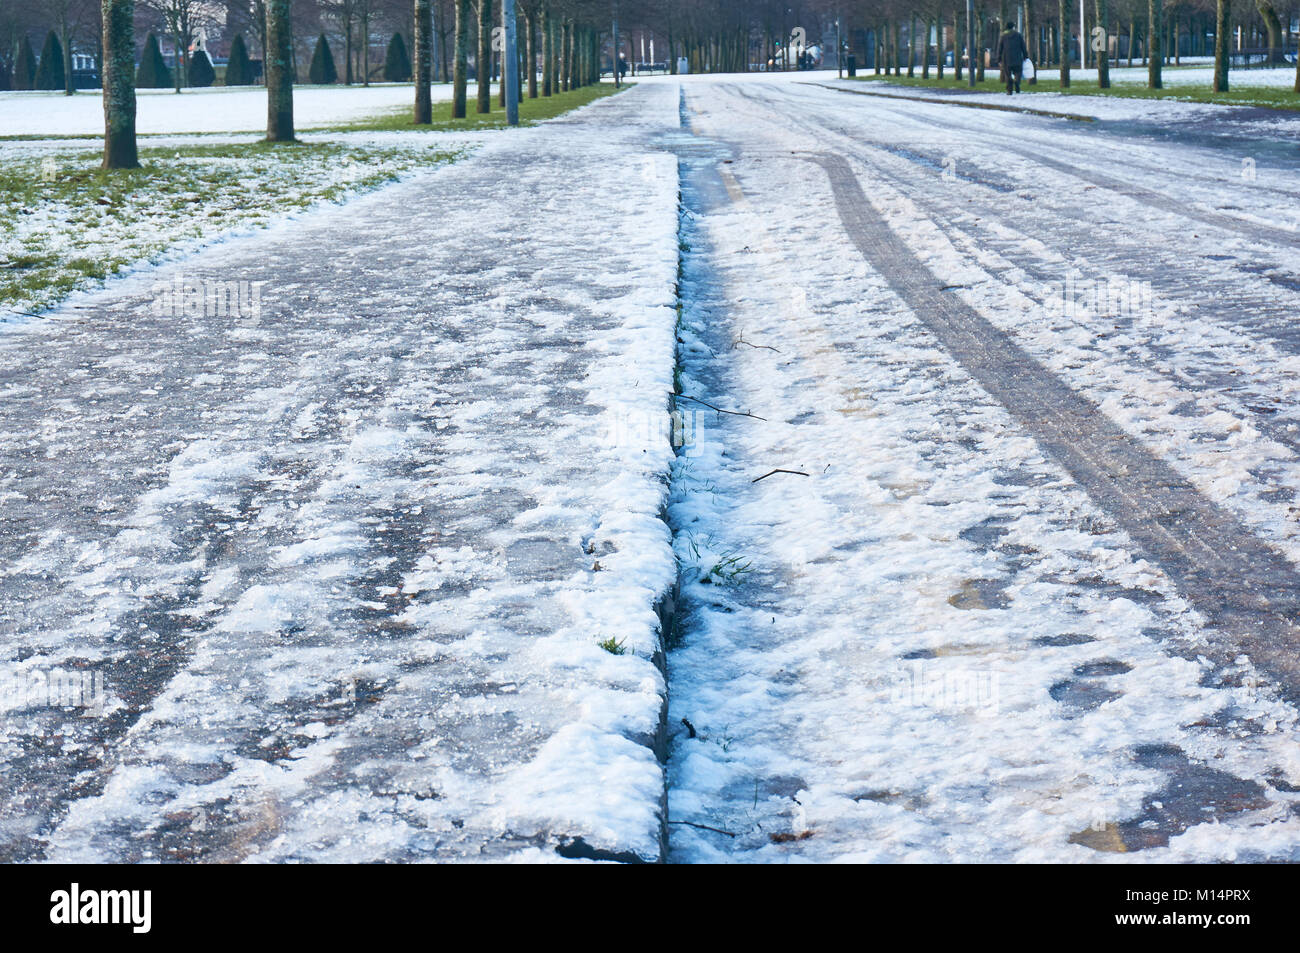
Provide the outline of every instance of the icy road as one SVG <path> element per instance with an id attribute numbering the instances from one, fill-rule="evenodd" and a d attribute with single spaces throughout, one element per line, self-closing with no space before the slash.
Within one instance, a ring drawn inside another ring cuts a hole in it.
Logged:
<path id="1" fill-rule="evenodd" d="M 458 165 L 122 280 L 0 338 L 0 629 L 9 702 L 0 736 L 0 856 L 13 860 L 163 860 L 1180 861 L 1300 859 L 1300 523 L 1300 336 L 1293 324 L 1300 298 L 1300 122 L 1267 113 L 1167 103 L 1022 96 L 1018 112 L 880 95 L 878 86 L 807 76 L 653 80 L 555 123 L 494 139 Z M 178 269 L 193 279 L 263 281 L 258 318 L 158 308 Z M 70 672 L 101 692 L 85 707 L 42 704 L 33 687 Z"/>

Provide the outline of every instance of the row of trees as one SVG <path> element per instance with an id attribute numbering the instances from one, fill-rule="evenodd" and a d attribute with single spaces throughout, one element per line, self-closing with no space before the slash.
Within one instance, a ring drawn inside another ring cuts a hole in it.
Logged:
<path id="1" fill-rule="evenodd" d="M 266 38 L 264 0 L 138 0 L 132 11 L 137 59 L 144 55 L 147 34 L 155 34 L 160 40 L 169 71 L 178 88 L 184 88 L 193 69 L 191 61 L 195 50 L 204 46 L 213 56 L 235 58 L 236 37 L 255 63 L 261 58 Z M 387 63 L 382 45 L 375 56 L 375 45 L 400 32 L 409 38 L 412 22 L 411 0 L 291 0 L 294 62 L 304 72 L 316 38 L 323 33 L 343 55 L 336 58 L 343 83 L 366 82 L 381 74 Z M 55 33 L 68 64 L 75 53 L 94 61 L 94 72 L 102 72 L 103 13 L 99 0 L 0 0 L 0 90 L 31 88 L 19 67 L 39 62 L 32 52 L 22 64 L 25 48 L 35 47 L 51 28 Z M 449 17 L 451 0 L 441 0 Z"/>
<path id="2" fill-rule="evenodd" d="M 1163 87 L 1163 65 L 1180 60 L 1185 49 L 1191 55 L 1214 55 L 1214 90 L 1228 91 L 1230 61 L 1235 48 L 1259 48 L 1258 58 L 1272 65 L 1282 65 L 1289 42 L 1282 15 L 1291 23 L 1291 10 L 1279 11 L 1274 0 L 1256 0 L 1252 7 L 1226 0 L 1167 3 L 1160 0 L 1056 0 L 1054 4 L 982 0 L 974 4 L 975 48 L 981 50 L 996 48 L 999 23 L 1017 23 L 1023 31 L 1035 63 L 1058 67 L 1063 88 L 1070 85 L 1070 66 L 1075 62 L 1097 67 L 1100 88 L 1111 87 L 1110 67 L 1116 57 L 1138 58 L 1148 66 L 1148 86 L 1157 89 Z M 871 0 L 851 5 L 861 29 L 855 31 L 858 44 L 869 44 L 876 71 L 914 74 L 919 64 L 923 79 L 930 75 L 931 63 L 941 77 L 946 53 L 950 52 L 959 79 L 968 38 L 964 0 Z M 985 58 L 977 55 L 974 69 L 982 80 Z M 1295 90 L 1300 94 L 1300 67 L 1297 63 Z"/>
<path id="3" fill-rule="evenodd" d="M 672 71 L 682 56 L 694 71 L 744 71 L 757 63 L 790 62 L 789 45 L 835 44 L 842 37 L 845 51 L 874 57 L 875 69 L 901 69 L 905 49 L 909 73 L 914 73 L 919 49 L 923 76 L 928 76 L 932 53 L 939 72 L 949 49 L 959 73 L 967 40 L 963 0 L 517 0 L 521 95 L 544 96 L 598 81 L 611 23 L 620 7 L 625 27 L 657 38 Z M 1215 89 L 1227 90 L 1231 34 L 1234 24 L 1244 31 L 1259 24 L 1273 57 L 1285 47 L 1287 38 L 1277 0 L 1255 0 L 1251 12 L 1238 0 L 1235 19 L 1232 0 L 1086 0 L 1081 32 L 1075 32 L 1080 9 L 1075 0 L 977 0 L 974 21 L 978 49 L 994 47 L 996 23 L 1019 21 L 1040 63 L 1058 62 L 1063 86 L 1069 84 L 1072 47 L 1097 64 L 1102 87 L 1108 86 L 1112 38 L 1127 23 L 1127 51 L 1140 47 L 1149 64 L 1149 84 L 1161 86 L 1161 68 L 1170 49 L 1176 50 L 1183 22 L 1214 35 Z M 430 87 L 439 64 L 453 85 L 453 117 L 467 115 L 470 59 L 475 61 L 477 112 L 492 111 L 490 84 L 499 64 L 502 0 L 405 0 L 409 5 L 415 123 L 428 124 L 432 116 Z M 295 37 L 304 34 L 295 13 L 302 5 L 343 25 L 344 82 L 349 81 L 354 55 L 352 23 L 358 26 L 361 78 L 368 81 L 371 25 L 381 0 L 227 0 L 228 23 L 243 24 L 261 51 L 268 91 L 268 140 L 293 140 L 292 89 L 298 73 Z M 135 0 L 101 0 L 103 81 L 106 124 L 104 162 L 106 169 L 135 165 Z M 200 14 L 213 0 L 140 0 L 163 11 L 177 48 L 186 57 Z M 316 32 L 311 78 L 338 75 L 327 38 Z M 980 55 L 970 67 L 982 75 L 987 61 Z M 190 74 L 188 60 L 176 73 Z M 1300 93 L 1300 63 L 1295 84 Z"/>
<path id="4" fill-rule="evenodd" d="M 967 40 L 966 0 L 645 0 L 628 11 L 627 25 L 637 32 L 650 32 L 673 73 L 680 55 L 694 72 L 732 72 L 770 64 L 792 64 L 792 41 L 834 50 L 842 38 L 846 52 L 878 69 L 941 71 L 946 54 L 956 51 L 952 67 L 961 72 Z M 978 0 L 973 4 L 976 49 L 996 49 L 999 23 L 1018 22 L 1037 63 L 1058 66 L 1067 85 L 1071 59 L 1099 68 L 1102 87 L 1110 86 L 1109 69 L 1114 56 L 1139 57 L 1149 65 L 1148 82 L 1158 89 L 1163 83 L 1161 65 L 1184 54 L 1216 56 L 1215 89 L 1228 90 L 1228 62 L 1238 47 L 1260 49 L 1259 58 L 1277 66 L 1297 43 L 1288 28 L 1300 13 L 1300 0 Z M 982 75 L 986 57 L 977 55 L 974 67 Z M 1300 63 L 1295 87 L 1300 93 Z"/>
<path id="5" fill-rule="evenodd" d="M 520 0 L 516 3 L 520 96 L 544 97 L 599 82 L 607 5 L 601 0 Z M 156 38 L 151 38 L 139 71 L 135 70 L 135 0 L 102 0 L 103 95 L 105 116 L 103 166 L 106 170 L 138 167 L 135 126 L 137 81 L 161 64 Z M 475 110 L 481 115 L 492 112 L 491 83 L 505 53 L 500 32 L 504 6 L 499 0 L 452 0 L 452 116 L 459 119 L 468 115 L 470 60 L 474 61 L 477 85 Z M 267 141 L 294 142 L 293 91 L 297 71 L 295 66 L 293 0 L 253 0 L 262 5 L 262 19 L 251 24 L 262 51 L 267 91 Z M 432 123 L 431 85 L 434 75 L 435 0 L 412 0 L 412 51 L 410 68 L 414 78 L 413 122 L 419 125 Z M 325 83 L 338 75 L 327 38 L 318 35 L 308 75 Z M 404 53 L 404 43 L 395 37 L 388 49 L 395 59 Z M 504 104 L 504 83 L 499 93 Z"/>

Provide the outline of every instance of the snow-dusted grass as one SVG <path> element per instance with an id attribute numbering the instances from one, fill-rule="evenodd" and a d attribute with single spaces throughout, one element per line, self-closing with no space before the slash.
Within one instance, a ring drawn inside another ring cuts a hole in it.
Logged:
<path id="1" fill-rule="evenodd" d="M 137 90 L 137 132 L 142 135 L 253 132 L 266 128 L 266 91 L 264 87 L 213 87 L 204 89 L 187 89 L 178 95 L 171 90 Z M 100 136 L 103 130 L 102 100 L 99 91 L 83 91 L 70 98 L 59 92 L 0 92 L 0 137 Z M 305 86 L 294 88 L 295 121 L 298 128 L 306 129 L 363 119 L 384 111 L 413 103 L 411 84 L 380 84 L 369 86 Z M 432 94 L 434 101 L 451 100 L 450 85 L 433 85 Z"/>
<path id="2" fill-rule="evenodd" d="M 416 126 L 412 120 L 412 110 L 406 105 L 391 108 L 379 115 L 334 124 L 328 127 L 328 131 L 415 131 L 472 130 L 505 127 L 505 113 L 494 93 L 492 112 L 485 114 L 475 113 L 475 103 L 470 102 L 467 116 L 463 119 L 453 119 L 451 101 L 434 102 L 432 124 Z M 546 97 L 531 99 L 525 98 L 520 101 L 520 120 L 525 125 L 550 119 L 620 91 L 611 85 L 603 84 L 584 87 Z M 631 88 L 629 83 L 623 89 Z"/>
<path id="3" fill-rule="evenodd" d="M 1203 68 L 1168 68 L 1162 73 L 1165 89 L 1153 90 L 1147 88 L 1145 67 L 1111 69 L 1112 86 L 1104 91 L 1098 87 L 1096 69 L 1072 71 L 1070 88 L 1061 90 L 1058 71 L 1043 71 L 1035 84 L 1022 83 L 1022 93 L 1115 97 L 1246 106 L 1263 106 L 1277 109 L 1300 110 L 1300 94 L 1294 92 L 1295 73 L 1292 69 L 1245 70 L 1231 72 L 1228 93 L 1214 93 L 1212 86 L 1212 70 Z M 958 90 L 968 89 L 966 80 L 957 81 L 950 71 L 945 71 L 944 79 L 897 76 L 859 76 L 863 80 L 899 85 Z M 986 71 L 986 80 L 975 88 L 981 92 L 1005 95 L 1005 85 L 999 81 L 996 68 Z"/>
<path id="4" fill-rule="evenodd" d="M 135 264 L 205 244 L 232 231 L 263 226 L 278 217 L 323 202 L 338 201 L 411 172 L 454 159 L 465 145 L 462 137 L 451 143 L 445 133 L 483 131 L 504 125 L 503 110 L 452 121 L 449 102 L 435 105 L 435 126 L 413 126 L 405 103 L 353 115 L 356 104 L 388 102 L 397 90 L 409 98 L 410 87 L 380 86 L 368 89 L 325 87 L 295 91 L 295 106 L 306 105 L 305 114 L 322 116 L 319 93 L 330 97 L 335 137 L 287 146 L 231 141 L 222 136 L 200 138 L 181 133 L 188 123 L 175 123 L 177 136 L 143 141 L 141 170 L 108 174 L 99 170 L 99 153 L 68 143 L 0 143 L 0 186 L 0 323 L 50 307 L 68 295 Z M 521 116 L 526 124 L 547 120 L 616 92 L 611 86 L 595 86 L 521 103 Z M 232 101 L 248 105 L 244 90 L 220 90 L 204 104 Z M 218 110 L 215 126 L 228 125 L 229 110 Z M 443 133 L 442 138 L 410 137 L 410 131 Z M 149 91 L 142 101 L 146 108 L 157 98 Z M 190 91 L 195 97 L 212 91 Z"/>
<path id="5" fill-rule="evenodd" d="M 74 290 L 91 285 L 135 263 L 156 258 L 171 249 L 205 243 L 233 230 L 259 227 L 290 212 L 372 188 L 412 170 L 450 161 L 458 154 L 428 140 L 414 140 L 406 144 L 323 142 L 277 145 L 262 143 L 189 145 L 141 150 L 142 169 L 108 174 L 99 169 L 99 154 L 84 150 L 68 150 L 42 157 L 11 153 L 0 166 L 0 325 L 16 315 L 49 307 Z"/>

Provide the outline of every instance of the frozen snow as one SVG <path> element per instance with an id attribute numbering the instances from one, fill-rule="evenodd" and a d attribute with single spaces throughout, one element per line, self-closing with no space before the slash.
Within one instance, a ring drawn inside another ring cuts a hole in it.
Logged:
<path id="1" fill-rule="evenodd" d="M 685 393 L 756 418 L 703 414 L 692 454 L 678 461 L 671 508 L 687 613 L 683 644 L 670 655 L 674 744 L 669 791 L 675 861 L 1217 861 L 1300 857 L 1294 790 L 1300 775 L 1297 714 L 1243 658 L 1225 671 L 1202 657 L 1214 633 L 1165 576 L 969 376 L 846 240 L 824 176 L 802 156 L 819 149 L 849 156 L 872 202 L 935 275 L 1194 482 L 1296 556 L 1290 501 L 1300 449 L 1261 432 L 1259 402 L 1277 397 L 1289 417 L 1294 339 L 1280 331 L 1295 294 L 1240 269 L 1261 257 L 1294 274 L 1296 252 L 1282 243 L 1260 247 L 1141 205 L 1141 195 L 1096 195 L 1097 186 L 1033 161 L 1040 152 L 1200 206 L 1248 205 L 1255 189 L 1296 190 L 1296 170 L 1263 143 L 1250 180 L 1233 154 L 1152 138 L 1120 147 L 1087 128 L 1020 116 L 910 103 L 905 107 L 798 85 L 716 83 L 686 85 L 686 111 L 701 144 L 717 143 L 688 180 Z M 1155 282 L 1155 306 L 1130 317 L 1082 312 L 1051 319 L 1051 285 L 1074 269 L 1103 282 L 1128 262 L 1128 278 Z M 1196 787 L 1204 777 L 1237 792 L 1242 811 Z M 1152 232 L 1180 236 L 1176 246 L 1153 245 Z M 726 558 L 749 570 L 727 574 Z"/>
<path id="2" fill-rule="evenodd" d="M 144 135 L 250 132 L 266 130 L 266 91 L 264 87 L 213 87 L 183 90 L 180 95 L 169 89 L 142 89 L 137 91 L 137 132 Z M 0 136 L 103 136 L 103 104 L 99 91 L 81 91 L 70 98 L 59 92 L 32 91 L 28 92 L 0 92 Z M 303 129 L 366 119 L 413 103 L 413 87 L 408 84 L 373 84 L 369 86 L 299 86 L 294 88 L 294 115 L 296 128 Z M 449 84 L 433 84 L 432 95 L 435 101 L 449 101 L 453 93 Z"/>

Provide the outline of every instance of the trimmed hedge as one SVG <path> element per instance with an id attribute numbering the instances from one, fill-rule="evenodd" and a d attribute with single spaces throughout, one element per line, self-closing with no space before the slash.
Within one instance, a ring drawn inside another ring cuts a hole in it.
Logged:
<path id="1" fill-rule="evenodd" d="M 50 30 L 46 38 L 35 77 L 34 88 L 41 90 L 65 90 L 65 77 L 62 46 L 55 32 Z"/>
<path id="2" fill-rule="evenodd" d="M 411 80 L 413 71 L 406 45 L 400 33 L 395 33 L 388 46 L 383 71 L 383 78 L 390 82 L 406 82 Z"/>
<path id="3" fill-rule="evenodd" d="M 237 34 L 232 42 L 228 63 L 225 74 L 224 85 L 229 86 L 244 86 L 253 84 L 253 71 L 245 42 L 241 34 Z"/>
<path id="4" fill-rule="evenodd" d="M 143 54 L 136 75 L 136 88 L 168 88 L 173 86 L 171 71 L 166 64 L 161 53 L 157 37 L 151 33 L 147 37 Z"/>
<path id="5" fill-rule="evenodd" d="M 13 90 L 31 90 L 35 88 L 35 80 L 37 68 L 35 54 L 28 39 L 25 34 L 20 41 L 12 81 Z"/>
<path id="6" fill-rule="evenodd" d="M 336 83 L 338 76 L 327 38 L 321 33 L 315 48 L 309 70 L 309 80 L 312 85 L 326 85 Z"/>
<path id="7" fill-rule="evenodd" d="M 211 60 L 206 50 L 196 50 L 191 54 L 188 74 L 189 86 L 197 88 L 211 87 L 215 81 L 216 75 Z"/>

